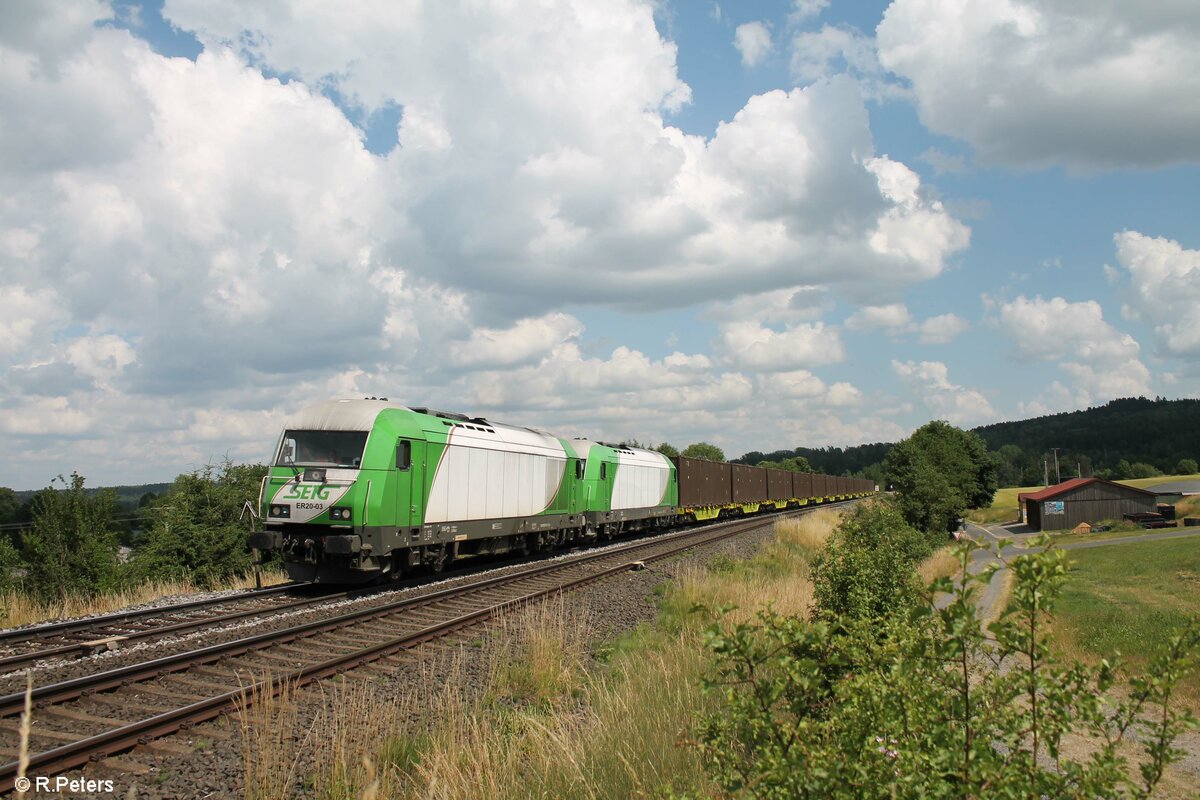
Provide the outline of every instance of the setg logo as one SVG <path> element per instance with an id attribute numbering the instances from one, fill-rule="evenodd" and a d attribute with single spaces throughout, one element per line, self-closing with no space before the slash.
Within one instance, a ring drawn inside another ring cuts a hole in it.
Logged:
<path id="1" fill-rule="evenodd" d="M 351 486 L 345 486 L 311 483 L 294 483 L 290 482 L 278 490 L 271 502 L 290 507 L 289 521 L 295 523 L 307 522 L 317 517 L 342 498 Z"/>
<path id="2" fill-rule="evenodd" d="M 324 501 L 329 499 L 331 495 L 331 491 L 330 487 L 324 485 L 310 484 L 291 484 L 288 492 L 282 495 L 279 499 L 286 500 L 306 500 L 310 501 L 317 500 Z"/>

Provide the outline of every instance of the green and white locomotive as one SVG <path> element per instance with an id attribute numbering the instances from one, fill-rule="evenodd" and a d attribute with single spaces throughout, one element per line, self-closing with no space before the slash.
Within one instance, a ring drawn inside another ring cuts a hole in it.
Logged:
<path id="1" fill-rule="evenodd" d="M 438 572 L 447 561 L 459 555 L 547 550 L 567 544 L 609 538 L 624 531 L 671 526 L 678 520 L 678 485 L 675 465 L 661 453 L 554 436 L 537 430 L 423 408 L 411 408 L 375 398 L 324 402 L 302 410 L 285 428 L 259 495 L 262 529 L 251 534 L 251 547 L 281 553 L 291 579 L 327 583 L 360 583 L 403 574 L 418 566 Z"/>

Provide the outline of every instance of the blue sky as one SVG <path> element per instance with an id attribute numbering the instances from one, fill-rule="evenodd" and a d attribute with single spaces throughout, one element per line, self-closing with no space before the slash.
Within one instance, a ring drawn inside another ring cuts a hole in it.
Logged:
<path id="1" fill-rule="evenodd" d="M 165 480 L 215 459 L 262 460 L 289 413 L 328 396 L 384 395 L 411 404 L 447 407 L 570 435 L 722 445 L 727 453 L 898 439 L 932 417 L 970 426 L 1084 407 L 1125 395 L 1197 396 L 1200 373 L 1200 10 L 1179 3 L 1098 4 L 1084 12 L 1066 0 L 733 3 L 551 0 L 515 12 L 509 3 L 320 4 L 66 0 L 6 5 L 0 13 L 5 162 L 0 165 L 0 447 L 0 485 L 32 489 L 75 469 L 95 484 Z"/>

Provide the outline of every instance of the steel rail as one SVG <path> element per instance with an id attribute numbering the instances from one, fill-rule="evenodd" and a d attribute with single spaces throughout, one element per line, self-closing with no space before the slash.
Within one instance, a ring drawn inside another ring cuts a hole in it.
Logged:
<path id="1" fill-rule="evenodd" d="M 281 585 L 249 590 L 219 598 L 209 598 L 110 614 L 95 616 L 8 630 L 0 632 L 0 644 L 24 642 L 48 635 L 58 635 L 127 622 L 153 616 L 164 616 L 201 607 L 277 594 L 311 584 L 304 582 L 290 582 Z"/>
<path id="2" fill-rule="evenodd" d="M 378 607 L 126 667 L 33 690 L 34 703 L 61 702 L 94 692 L 103 691 L 283 642 L 337 628 L 450 597 L 476 593 L 488 588 L 668 544 L 668 549 L 529 592 L 366 648 L 295 670 L 270 681 L 265 680 L 30 756 L 27 771 L 42 775 L 64 771 L 210 719 L 248 702 L 256 690 L 276 692 L 287 683 L 302 685 L 371 662 L 494 617 L 510 609 L 549 596 L 564 593 L 643 563 L 661 560 L 688 549 L 717 542 L 768 525 L 780 516 L 805 514 L 820 505 L 680 532 L 556 561 L 527 570 L 411 598 Z M 24 692 L 0 697 L 0 716 L 10 716 L 24 709 Z M 0 793 L 12 789 L 17 775 L 18 762 L 0 765 Z"/>
<path id="3" fill-rule="evenodd" d="M 115 634 L 110 638 L 122 646 L 145 639 L 151 639 L 205 627 L 212 627 L 247 618 L 288 611 L 360 596 L 367 596 L 384 590 L 377 587 L 369 587 L 302 599 L 270 607 L 245 609 L 202 618 L 189 619 L 178 622 L 123 634 Z M 70 643 L 0 658 L 0 672 L 7 672 L 23 665 L 50 658 L 86 655 L 98 649 L 109 637 L 96 640 Z"/>

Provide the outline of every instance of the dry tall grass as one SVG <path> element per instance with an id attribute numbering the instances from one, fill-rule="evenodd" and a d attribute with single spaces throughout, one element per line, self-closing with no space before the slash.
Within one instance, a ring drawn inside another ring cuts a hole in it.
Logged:
<path id="1" fill-rule="evenodd" d="M 681 744 L 706 700 L 699 685 L 705 657 L 692 636 L 685 635 L 651 651 L 619 656 L 610 668 L 579 684 L 578 697 L 563 696 L 550 714 L 534 706 L 466 702 L 458 693 L 447 692 L 440 713 L 443 723 L 433 731 L 415 771 L 416 782 L 408 787 L 408 796 L 446 800 L 465 798 L 502 799 L 536 797 L 599 799 L 603 798 L 659 796 L 671 790 L 707 790 L 697 751 Z"/>
<path id="2" fill-rule="evenodd" d="M 247 685 L 236 711 L 236 718 L 242 738 L 242 753 L 244 776 L 244 796 L 249 800 L 285 800 L 294 796 L 305 742 L 312 729 L 301 732 L 299 710 L 295 697 L 296 686 L 285 681 L 278 693 L 272 691 L 272 677 L 269 673 L 253 677 Z"/>
<path id="3" fill-rule="evenodd" d="M 835 509 L 821 509 L 802 516 L 777 520 L 775 524 L 776 541 L 780 544 L 794 546 L 813 551 L 823 548 L 830 535 L 842 517 L 843 511 Z"/>
<path id="4" fill-rule="evenodd" d="M 952 577 L 960 573 L 961 567 L 958 557 L 954 554 L 952 546 L 945 546 L 934 552 L 919 564 L 917 570 L 920 580 L 925 586 L 939 578 Z"/>
<path id="5" fill-rule="evenodd" d="M 155 601 L 165 597 L 188 595 L 208 591 L 247 589 L 255 587 L 255 578 L 252 572 L 235 578 L 216 588 L 202 588 L 188 580 L 151 582 L 117 592 L 103 594 L 93 597 L 69 597 L 61 602 L 47 605 L 30 595 L 20 591 L 11 591 L 0 594 L 0 629 L 47 621 L 114 612 L 127 607 Z M 286 582 L 288 578 L 282 570 L 269 570 L 262 573 L 262 586 L 269 586 Z"/>
<path id="6" fill-rule="evenodd" d="M 769 603 L 780 613 L 805 614 L 813 602 L 807 562 L 827 538 L 841 514 L 823 510 L 798 524 L 780 523 L 773 542 L 754 560 L 686 570 L 664 593 L 659 621 L 613 642 L 606 666 L 596 665 L 590 654 L 591 618 L 575 599 L 560 599 L 521 610 L 493 624 L 488 634 L 494 646 L 485 651 L 464 644 L 458 663 L 409 670 L 411 693 L 385 695 L 367 681 L 350 681 L 327 690 L 311 739 L 315 772 L 308 777 L 315 796 L 329 800 L 361 800 L 366 797 L 505 800 L 531 797 L 597 799 L 614 797 L 713 796 L 717 789 L 708 782 L 698 749 L 691 746 L 697 723 L 713 702 L 700 688 L 708 663 L 701 635 L 708 618 L 690 612 L 693 606 L 737 605 L 734 619 L 745 619 Z M 468 693 L 469 669 L 486 676 L 480 691 Z M 291 750 L 282 744 L 277 769 L 289 763 Z M 257 775 L 256 759 L 249 758 L 246 775 Z M 470 653 L 486 663 L 468 667 Z M 273 777 L 271 787 L 287 783 Z M 263 750 L 247 741 L 246 749 Z"/>

